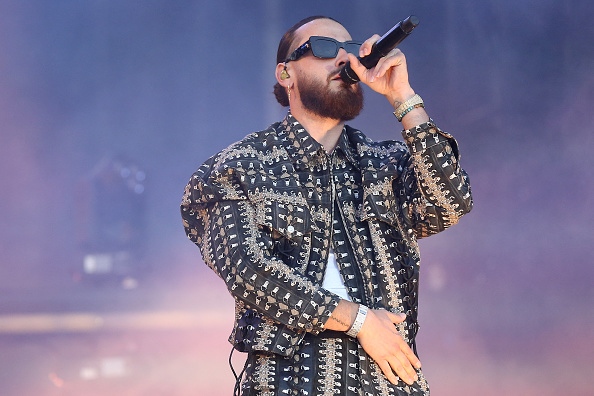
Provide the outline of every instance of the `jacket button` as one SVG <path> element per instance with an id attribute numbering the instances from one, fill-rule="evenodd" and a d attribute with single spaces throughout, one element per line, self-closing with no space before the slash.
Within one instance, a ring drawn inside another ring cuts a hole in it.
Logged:
<path id="1" fill-rule="evenodd" d="M 291 225 L 290 224 L 287 228 L 287 232 L 290 234 L 292 234 L 295 230 L 293 226 Z"/>
<path id="2" fill-rule="evenodd" d="M 308 323 L 305 324 L 305 329 L 308 330 L 312 330 L 313 328 L 313 324 L 308 322 Z"/>

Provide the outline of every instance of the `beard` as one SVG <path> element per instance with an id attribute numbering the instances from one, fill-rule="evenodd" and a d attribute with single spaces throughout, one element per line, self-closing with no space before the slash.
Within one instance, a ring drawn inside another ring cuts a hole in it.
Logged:
<path id="1" fill-rule="evenodd" d="M 303 107 L 310 112 L 321 117 L 345 121 L 349 121 L 357 117 L 363 108 L 363 91 L 359 83 L 351 86 L 341 82 L 337 90 L 333 90 L 329 88 L 330 79 L 338 73 L 337 71 L 329 75 L 326 82 L 315 80 L 312 77 L 303 75 L 300 79 L 299 94 Z"/>

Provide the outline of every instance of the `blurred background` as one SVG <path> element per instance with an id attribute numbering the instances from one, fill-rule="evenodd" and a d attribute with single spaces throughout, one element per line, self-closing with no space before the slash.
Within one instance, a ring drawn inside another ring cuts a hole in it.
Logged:
<path id="1" fill-rule="evenodd" d="M 213 153 L 285 116 L 272 94 L 277 43 L 286 29 L 305 16 L 320 14 L 336 17 L 358 40 L 383 33 L 409 14 L 418 15 L 421 24 L 401 46 L 407 56 L 413 88 L 422 95 L 432 118 L 459 140 L 463 166 L 471 177 L 476 208 L 455 227 L 422 242 L 419 353 L 434 395 L 594 395 L 591 377 L 594 370 L 594 301 L 592 259 L 594 212 L 594 159 L 594 4 L 589 0 L 470 0 L 430 1 L 346 0 L 338 2 L 315 0 L 192 1 L 135 0 L 0 0 L 0 393 L 4 396 L 102 395 L 125 396 L 188 395 L 231 395 L 234 380 L 227 363 L 233 304 L 223 284 L 202 262 L 198 249 L 186 239 L 179 214 L 180 198 L 192 172 Z M 366 89 L 365 111 L 350 124 L 377 140 L 398 137 L 400 129 L 386 100 Z M 242 366 L 241 354 L 234 355 L 235 365 Z"/>

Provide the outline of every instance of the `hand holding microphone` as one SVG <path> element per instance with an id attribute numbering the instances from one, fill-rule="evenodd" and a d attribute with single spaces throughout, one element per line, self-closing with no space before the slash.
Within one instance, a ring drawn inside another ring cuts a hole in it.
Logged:
<path id="1" fill-rule="evenodd" d="M 377 65 L 378 61 L 383 57 L 384 57 L 410 34 L 414 28 L 418 25 L 419 21 L 417 17 L 412 15 L 398 23 L 376 42 L 373 46 L 370 54 L 364 57 L 359 57 L 360 63 L 368 69 L 370 69 Z M 348 84 L 353 84 L 361 80 L 351 68 L 350 61 L 343 68 L 340 73 L 341 79 Z"/>

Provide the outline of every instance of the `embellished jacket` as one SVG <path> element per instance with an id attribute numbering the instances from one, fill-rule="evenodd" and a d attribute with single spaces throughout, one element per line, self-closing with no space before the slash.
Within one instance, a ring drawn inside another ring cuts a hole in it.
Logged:
<path id="1" fill-rule="evenodd" d="M 372 308 L 406 313 L 407 319 L 395 327 L 412 347 L 419 327 L 417 322 L 419 263 L 417 239 L 437 233 L 454 224 L 473 207 L 468 176 L 459 166 L 459 155 L 456 140 L 431 122 L 403 131 L 405 143 L 397 141 L 374 142 L 357 130 L 345 125 L 336 149 L 329 155 L 289 112 L 286 118 L 263 131 L 253 133 L 207 160 L 193 175 L 185 190 L 181 207 L 184 226 L 189 239 L 200 248 L 204 261 L 225 283 L 236 302 L 236 321 L 230 340 L 236 349 L 250 353 L 243 394 L 330 394 L 333 389 L 351 389 L 353 395 L 429 394 L 423 375 L 411 388 L 401 381 L 394 387 L 355 340 L 341 333 L 324 331 L 324 325 L 341 299 L 322 287 L 330 247 L 334 250 L 343 281 L 352 300 Z"/>

